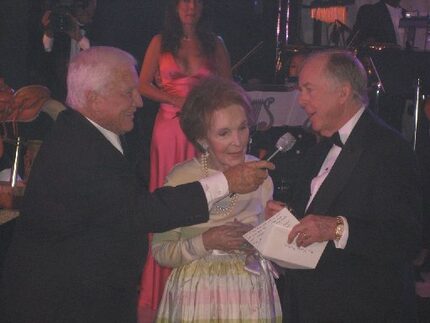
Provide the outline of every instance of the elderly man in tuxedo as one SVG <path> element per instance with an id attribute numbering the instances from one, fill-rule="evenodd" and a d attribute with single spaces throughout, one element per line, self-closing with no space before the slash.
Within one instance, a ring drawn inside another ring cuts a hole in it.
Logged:
<path id="1" fill-rule="evenodd" d="M 174 188 L 162 188 L 150 194 L 133 172 L 133 163 L 124 156 L 125 148 L 121 142 L 121 135 L 133 128 L 133 113 L 143 104 L 137 89 L 138 79 L 133 58 L 121 50 L 109 47 L 94 47 L 77 55 L 70 63 L 68 75 L 68 102 L 71 108 L 60 114 L 50 135 L 44 142 L 34 163 L 13 240 L 7 256 L 1 290 L 0 316 L 2 322 L 16 323 L 119 322 L 136 322 L 137 285 L 147 250 L 147 232 L 158 232 L 208 220 L 208 208 L 216 201 L 232 192 L 243 193 L 256 189 L 267 176 L 266 167 L 273 168 L 273 164 L 263 161 L 243 164 L 203 180 Z"/>
<path id="2" fill-rule="evenodd" d="M 300 103 L 308 114 L 313 130 L 326 138 L 309 150 L 290 206 L 300 221 L 289 234 L 288 241 L 304 248 L 316 242 L 329 241 L 316 268 L 312 270 L 286 270 L 286 298 L 285 302 L 286 322 L 413 322 L 415 318 L 412 261 L 416 253 L 420 238 L 421 190 L 415 157 L 411 149 L 398 133 L 388 127 L 367 109 L 366 75 L 362 65 L 351 53 L 340 51 L 328 51 L 314 54 L 306 60 L 299 76 Z M 280 209 L 282 205 L 273 202 L 267 205 L 272 211 Z"/>

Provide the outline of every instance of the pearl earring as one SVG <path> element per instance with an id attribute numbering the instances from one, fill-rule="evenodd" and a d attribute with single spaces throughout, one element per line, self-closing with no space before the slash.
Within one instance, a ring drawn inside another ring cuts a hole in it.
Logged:
<path id="1" fill-rule="evenodd" d="M 198 142 L 201 147 L 202 147 L 205 152 L 209 151 L 208 150 L 208 144 L 204 142 Z"/>

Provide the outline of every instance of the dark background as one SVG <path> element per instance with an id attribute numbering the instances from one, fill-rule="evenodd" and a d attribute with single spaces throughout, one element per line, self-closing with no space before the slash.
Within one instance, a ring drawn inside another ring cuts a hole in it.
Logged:
<path id="1" fill-rule="evenodd" d="M 214 17 L 214 31 L 223 38 L 231 56 L 232 66 L 236 63 L 261 41 L 264 41 L 263 45 L 238 68 L 235 72 L 237 78 L 246 81 L 251 78 L 258 78 L 264 83 L 271 83 L 274 79 L 274 70 L 277 8 L 278 0 L 218 0 L 212 2 Z M 41 41 L 43 33 L 40 21 L 43 14 L 42 9 L 43 0 L 3 0 L 0 9 L 0 74 L 12 88 L 16 89 L 29 84 L 39 84 L 36 72 L 43 50 Z M 161 29 L 163 18 L 163 11 L 165 0 L 98 0 L 96 13 L 91 27 L 92 33 L 92 44 L 105 45 L 118 47 L 127 51 L 134 55 L 140 65 L 150 39 Z"/>

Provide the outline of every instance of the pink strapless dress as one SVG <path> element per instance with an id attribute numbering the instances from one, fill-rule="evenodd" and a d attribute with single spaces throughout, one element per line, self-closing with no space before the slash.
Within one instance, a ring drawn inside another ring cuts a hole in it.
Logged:
<path id="1" fill-rule="evenodd" d="M 194 147 L 187 139 L 180 127 L 178 114 L 181 108 L 165 103 L 161 103 L 155 121 L 152 136 L 150 152 L 150 179 L 149 188 L 151 192 L 163 185 L 167 175 L 176 164 L 195 157 L 196 151 Z M 202 65 L 196 74 L 191 75 L 185 74 L 175 60 L 174 56 L 170 53 L 164 53 L 160 56 L 159 63 L 159 68 L 161 84 L 163 90 L 169 93 L 185 97 L 193 86 L 200 80 L 213 74 L 213 70 L 209 64 Z M 170 273 L 170 268 L 162 267 L 157 264 L 152 255 L 151 248 L 149 248 L 148 254 L 141 281 L 141 286 L 139 302 L 139 308 L 148 308 L 156 310 L 163 294 L 164 286 Z M 151 241 L 152 235 L 150 234 L 149 240 Z"/>

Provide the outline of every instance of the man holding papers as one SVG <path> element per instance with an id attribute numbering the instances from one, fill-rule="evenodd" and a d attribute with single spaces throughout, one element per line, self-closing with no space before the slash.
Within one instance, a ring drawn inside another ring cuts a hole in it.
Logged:
<path id="1" fill-rule="evenodd" d="M 413 152 L 407 143 L 393 130 L 384 124 L 366 108 L 367 101 L 366 74 L 360 62 L 351 53 L 344 51 L 325 51 L 313 55 L 307 59 L 299 75 L 300 103 L 308 115 L 314 131 L 325 137 L 309 153 L 303 164 L 293 200 L 290 205 L 299 221 L 292 229 L 288 237 L 289 242 L 305 248 L 317 242 L 329 241 L 315 269 L 286 269 L 285 321 L 291 322 L 411 322 L 415 320 L 413 277 L 411 262 L 415 255 L 420 235 L 421 193 L 417 168 Z M 275 212 L 283 207 L 269 202 L 268 207 Z"/>

